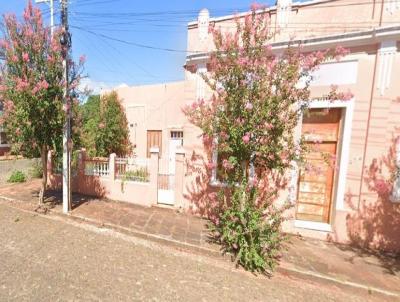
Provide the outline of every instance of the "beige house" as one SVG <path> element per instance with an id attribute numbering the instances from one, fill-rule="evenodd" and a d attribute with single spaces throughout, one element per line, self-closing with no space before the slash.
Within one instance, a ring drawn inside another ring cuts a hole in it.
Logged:
<path id="1" fill-rule="evenodd" d="M 383 248 L 400 248 L 400 205 L 390 192 L 385 192 L 379 188 L 388 181 L 393 170 L 400 169 L 395 164 L 396 152 L 400 152 L 400 147 L 396 145 L 396 139 L 400 134 L 400 104 L 398 99 L 400 95 L 400 0 L 369 1 L 343 0 L 336 1 L 322 0 L 302 2 L 293 2 L 289 0 L 278 0 L 277 5 L 267 9 L 270 19 L 270 24 L 273 34 L 272 47 L 277 52 L 286 47 L 289 41 L 302 44 L 305 51 L 322 50 L 340 45 L 349 49 L 350 53 L 343 61 L 324 64 L 316 74 L 312 86 L 312 98 L 317 98 L 329 91 L 331 85 L 338 85 L 341 90 L 351 90 L 355 97 L 349 101 L 312 101 L 312 112 L 318 112 L 330 107 L 330 113 L 323 118 L 316 119 L 304 118 L 298 129 L 298 134 L 306 134 L 309 127 L 318 128 L 317 132 L 328 152 L 339 159 L 338 169 L 325 168 L 323 177 L 316 180 L 295 168 L 291 173 L 291 185 L 289 191 L 281 195 L 283 200 L 288 199 L 295 203 L 286 230 L 305 235 L 344 242 L 351 240 L 369 241 Z M 209 54 L 215 49 L 208 28 L 212 26 L 231 32 L 235 29 L 234 15 L 213 18 L 205 8 L 200 12 L 198 20 L 189 23 L 185 78 L 182 82 L 116 89 L 126 108 L 132 142 L 136 147 L 138 157 L 149 157 L 151 147 L 157 146 L 171 173 L 175 173 L 175 152 L 182 146 L 187 160 L 195 152 L 202 152 L 202 143 L 199 138 L 200 132 L 187 121 L 181 110 L 183 106 L 210 94 L 201 76 L 207 69 Z M 186 172 L 183 187 L 184 201 L 178 205 L 188 208 L 194 202 L 191 197 L 199 184 L 194 182 L 194 178 Z M 215 173 L 209 185 L 219 185 Z M 240 18 L 248 13 L 241 13 Z M 374 164 L 378 169 L 373 171 Z"/>

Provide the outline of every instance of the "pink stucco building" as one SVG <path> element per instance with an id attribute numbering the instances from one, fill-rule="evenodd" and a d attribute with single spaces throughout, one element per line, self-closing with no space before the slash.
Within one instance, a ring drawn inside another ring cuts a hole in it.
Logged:
<path id="1" fill-rule="evenodd" d="M 327 170 L 324 179 L 316 180 L 296 168 L 292 170 L 290 190 L 282 193 L 281 200 L 290 199 L 294 204 L 285 227 L 288 231 L 318 238 L 373 246 L 385 249 L 400 249 L 400 204 L 385 187 L 394 171 L 399 169 L 396 165 L 396 157 L 400 151 L 396 146 L 396 139 L 400 134 L 400 0 L 371 1 L 343 0 L 336 1 L 322 0 L 303 2 L 293 2 L 289 0 L 278 0 L 277 5 L 267 9 L 273 34 L 272 48 L 277 52 L 288 45 L 289 40 L 302 44 L 305 51 L 315 51 L 340 45 L 349 49 L 351 53 L 341 61 L 324 64 L 316 74 L 312 87 L 312 97 L 317 98 L 329 91 L 331 85 L 338 85 L 342 91 L 350 89 L 354 95 L 353 100 L 332 102 L 322 101 L 312 101 L 312 111 L 318 112 L 331 107 L 330 113 L 323 118 L 304 118 L 298 129 L 298 134 L 305 134 L 310 125 L 316 128 L 328 151 L 339 159 L 338 169 Z M 202 153 L 202 143 L 199 137 L 200 131 L 188 122 L 180 108 L 199 98 L 208 97 L 210 93 L 201 77 L 201 73 L 207 72 L 208 54 L 214 50 L 212 38 L 208 31 L 209 26 L 219 27 L 226 31 L 234 30 L 234 15 L 214 18 L 207 9 L 200 11 L 198 20 L 188 23 L 188 41 L 185 67 L 185 80 L 181 82 L 116 89 L 126 109 L 132 142 L 139 157 L 150 157 L 150 147 L 159 146 L 161 156 L 167 162 L 175 161 L 176 150 L 183 148 L 187 164 L 195 153 Z M 185 166 L 182 201 L 167 203 L 186 208 L 194 205 L 201 208 L 201 197 L 206 187 L 218 186 L 218 180 L 212 174 L 208 184 L 202 184 L 198 176 Z M 175 174 L 175 166 L 171 163 L 170 172 Z"/>

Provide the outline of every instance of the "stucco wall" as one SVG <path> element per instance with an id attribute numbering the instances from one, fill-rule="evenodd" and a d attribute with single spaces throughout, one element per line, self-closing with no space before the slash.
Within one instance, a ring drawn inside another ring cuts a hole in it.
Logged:
<path id="1" fill-rule="evenodd" d="M 344 183 L 344 195 L 341 200 L 334 199 L 332 207 L 331 231 L 325 231 L 295 227 L 295 207 L 287 213 L 291 219 L 285 224 L 285 230 L 313 237 L 386 249 L 400 249 L 400 205 L 390 201 L 387 193 L 377 188 L 377 184 L 388 183 L 393 169 L 393 139 L 400 135 L 400 104 L 397 99 L 400 95 L 400 56 L 398 43 L 389 70 L 383 62 L 382 51 L 386 42 L 400 40 L 400 36 L 391 36 L 382 43 L 382 39 L 359 42 L 349 41 L 343 44 L 352 52 L 341 62 L 352 62 L 349 68 L 335 69 L 324 68 L 325 72 L 332 71 L 328 78 L 340 83 L 340 90 L 350 90 L 354 95 L 350 137 L 349 142 L 347 171 L 342 179 L 336 179 L 334 190 L 337 190 L 339 181 Z M 205 197 L 219 189 L 211 186 L 202 165 L 209 160 L 202 147 L 201 131 L 189 123 L 181 110 L 184 105 L 193 103 L 198 97 L 199 76 L 194 71 L 185 70 L 185 82 L 118 89 L 118 93 L 126 106 L 129 123 L 139 120 L 135 134 L 131 128 L 131 136 L 137 144 L 137 153 L 142 158 L 146 152 L 146 130 L 163 130 L 163 152 L 168 151 L 169 130 L 174 129 L 184 130 L 185 167 L 183 185 L 183 201 L 178 204 L 188 209 L 194 206 L 202 207 Z M 372 26 L 378 26 L 382 15 L 382 27 L 400 24 L 400 10 L 390 13 L 385 7 L 382 11 L 381 2 L 370 2 L 361 6 L 355 1 L 325 1 L 327 3 L 304 6 L 293 6 L 288 26 L 275 36 L 274 41 L 282 41 L 293 35 L 297 38 L 314 37 L 369 29 Z M 214 48 L 210 35 L 205 41 L 200 41 L 197 25 L 193 23 L 188 28 L 188 50 L 210 51 Z M 330 90 L 330 83 L 311 86 L 312 98 L 321 97 Z M 234 30 L 234 20 L 218 18 L 215 25 L 230 30 Z M 189 64 L 206 67 L 207 57 L 191 59 Z M 383 78 L 390 79 L 383 90 L 379 87 Z M 371 174 L 369 167 L 374 163 L 378 165 L 378 170 Z M 275 11 L 271 10 L 271 26 L 275 26 Z M 315 45 L 307 50 L 323 49 L 327 45 Z M 142 110 L 130 111 L 129 107 L 142 106 Z M 280 202 L 288 197 L 288 192 L 282 192 Z M 210 97 L 210 92 L 206 87 L 204 92 L 205 98 Z M 136 113 L 142 114 L 142 120 Z"/>
<path id="2" fill-rule="evenodd" d="M 184 88 L 184 81 L 154 85 L 149 85 L 121 88 L 116 90 L 124 105 L 128 120 L 131 142 L 136 145 L 136 152 L 139 157 L 146 157 L 147 145 L 147 130 L 162 130 L 162 148 L 164 155 L 168 148 L 168 143 L 171 130 L 183 130 L 187 122 L 181 110 L 185 103 L 183 94 Z"/>
<path id="3" fill-rule="evenodd" d="M 272 35 L 271 42 L 277 42 L 286 41 L 290 39 L 300 39 L 325 36 L 366 30 L 381 26 L 392 26 L 398 24 L 400 19 L 400 10 L 395 10 L 391 12 L 386 5 L 393 1 L 385 1 L 384 7 L 382 5 L 383 1 L 338 0 L 340 1 L 307 1 L 304 3 L 294 2 L 291 10 L 288 16 L 288 23 L 284 26 L 279 26 L 277 19 L 277 11 L 275 6 L 271 6 L 267 11 L 270 17 L 269 24 L 271 35 Z M 200 51 L 211 51 L 215 49 L 211 35 L 202 42 L 199 38 L 198 22 L 191 22 L 188 27 L 188 50 L 193 52 Z M 210 25 L 220 29 L 225 32 L 234 32 L 236 27 L 232 16 L 228 17 L 221 17 L 213 18 L 213 11 L 210 9 Z M 245 13 L 237 15 L 243 20 Z"/>

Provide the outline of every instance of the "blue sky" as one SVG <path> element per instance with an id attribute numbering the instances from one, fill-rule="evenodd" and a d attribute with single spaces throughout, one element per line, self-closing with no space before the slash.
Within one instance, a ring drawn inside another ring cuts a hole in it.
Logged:
<path id="1" fill-rule="evenodd" d="M 252 2 L 251 0 L 156 0 L 151 1 L 133 0 L 70 0 L 70 24 L 72 33 L 73 53 L 76 58 L 85 53 L 87 59 L 86 72 L 90 79 L 90 84 L 95 90 L 100 87 L 109 88 L 123 84 L 134 85 L 174 81 L 183 79 L 184 52 L 169 52 L 161 50 L 153 50 L 124 44 L 110 39 L 117 39 L 162 48 L 169 48 L 180 50 L 186 50 L 187 22 L 197 19 L 198 11 L 203 8 L 208 8 L 212 16 L 218 16 L 246 10 Z M 27 0 L 16 0 L 8 1 L 1 0 L 0 13 L 14 12 L 19 16 L 22 12 Z M 48 4 L 40 4 L 40 8 L 44 11 L 46 22 L 49 22 Z M 59 1 L 55 0 L 56 14 L 55 19 L 57 25 L 59 22 Z M 274 4 L 275 0 L 261 1 L 266 4 Z"/>

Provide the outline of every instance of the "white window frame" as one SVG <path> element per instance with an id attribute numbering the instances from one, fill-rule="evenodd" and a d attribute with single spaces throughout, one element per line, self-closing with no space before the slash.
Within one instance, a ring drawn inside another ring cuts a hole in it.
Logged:
<path id="1" fill-rule="evenodd" d="M 344 211 L 344 202 L 347 172 L 349 161 L 350 145 L 355 101 L 353 97 L 351 100 L 345 101 L 340 100 L 336 101 L 320 100 L 311 101 L 308 107 L 312 109 L 318 109 L 341 108 L 344 110 L 344 115 L 343 126 L 341 136 L 341 147 L 339 151 L 338 158 L 340 158 L 339 168 L 336 185 L 334 189 L 333 209 L 337 211 Z M 300 228 L 322 231 L 328 232 L 332 232 L 332 221 L 329 223 L 322 223 L 310 221 L 299 220 L 295 219 L 294 226 Z M 298 166 L 294 166 L 295 171 L 292 174 L 291 185 L 295 184 L 295 188 L 292 187 L 292 194 L 291 198 L 297 198 L 297 192 L 298 188 L 297 183 L 299 172 Z M 301 131 L 303 116 L 300 116 L 299 128 Z"/>

